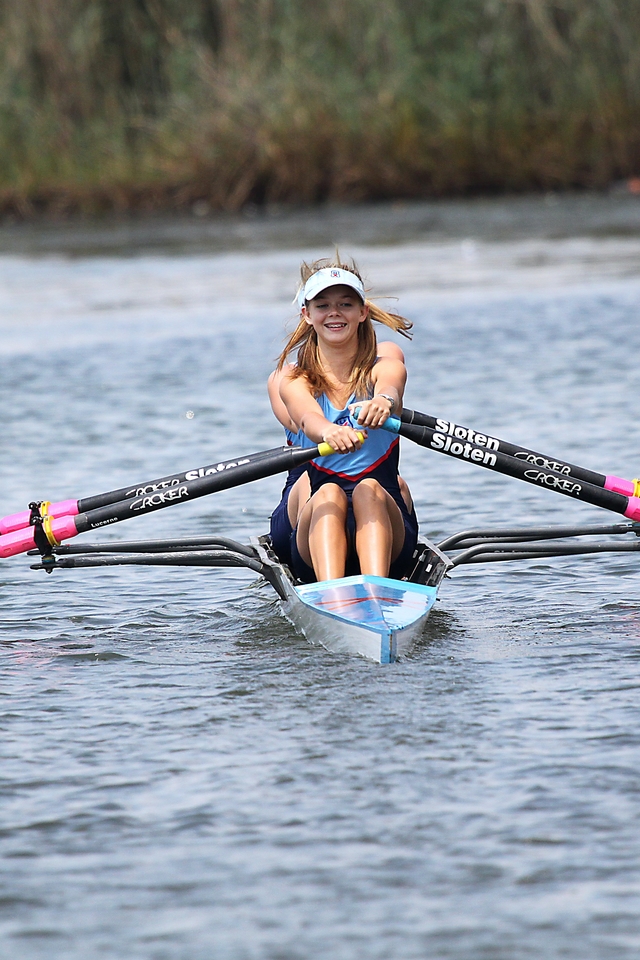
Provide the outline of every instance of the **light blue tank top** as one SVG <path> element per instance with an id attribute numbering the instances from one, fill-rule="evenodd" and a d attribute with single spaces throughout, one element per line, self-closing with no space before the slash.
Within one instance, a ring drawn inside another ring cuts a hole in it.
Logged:
<path id="1" fill-rule="evenodd" d="M 285 427 L 284 430 L 285 434 L 286 442 L 288 446 L 304 446 L 303 441 L 304 435 L 301 430 L 296 433 L 292 432 L 290 429 Z"/>
<path id="2" fill-rule="evenodd" d="M 390 447 L 398 441 L 395 435 L 381 429 L 368 429 L 367 438 L 360 449 L 350 454 L 333 454 L 329 456 L 317 458 L 312 461 L 322 472 L 334 473 L 350 480 L 358 480 L 388 455 Z M 348 404 L 355 402 L 352 395 L 344 409 L 335 409 L 324 393 L 316 398 L 327 420 L 340 425 L 349 425 L 357 429 L 362 429 L 348 409 Z M 296 441 L 306 449 L 316 445 L 300 431 Z"/>

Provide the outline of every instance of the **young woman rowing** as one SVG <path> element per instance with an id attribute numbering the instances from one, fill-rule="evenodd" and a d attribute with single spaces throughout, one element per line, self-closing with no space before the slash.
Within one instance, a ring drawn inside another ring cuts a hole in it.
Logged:
<path id="1" fill-rule="evenodd" d="M 377 429 L 394 410 L 401 410 L 406 371 L 399 349 L 390 343 L 384 356 L 377 347 L 372 318 L 407 336 L 411 323 L 366 301 L 362 280 L 356 266 L 320 261 L 312 265 L 302 264 L 301 321 L 285 348 L 269 387 L 275 412 L 291 434 L 299 444 L 309 446 L 324 440 L 338 452 L 310 463 L 307 476 L 291 484 L 286 516 L 294 527 L 288 548 L 278 551 L 301 581 L 334 579 L 353 572 L 400 577 L 407 572 L 417 540 L 417 523 L 406 484 L 402 492 L 398 475 L 398 438 Z M 297 363 L 288 366 L 287 358 L 297 348 Z M 364 446 L 361 439 L 364 430 L 368 435 Z M 273 516 L 282 515 L 282 503 Z"/>
<path id="2" fill-rule="evenodd" d="M 307 464 L 289 471 L 280 500 L 270 519 L 270 535 L 273 548 L 281 561 L 291 566 L 291 536 L 297 524 L 300 511 L 311 495 L 311 489 Z M 303 433 L 291 419 L 280 395 L 280 385 L 284 377 L 288 375 L 292 368 L 291 364 L 285 363 L 282 368 L 273 371 L 268 380 L 268 395 L 274 414 L 284 428 L 287 444 L 302 446 L 306 441 Z M 382 341 L 377 344 L 377 357 L 386 357 L 404 362 L 404 354 L 400 346 L 392 341 Z M 413 510 L 411 496 L 408 486 L 402 477 L 398 476 L 399 487 L 409 513 Z"/>

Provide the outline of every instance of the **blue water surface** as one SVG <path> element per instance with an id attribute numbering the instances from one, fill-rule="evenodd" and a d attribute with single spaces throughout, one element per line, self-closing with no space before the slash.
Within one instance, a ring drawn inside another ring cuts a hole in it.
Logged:
<path id="1" fill-rule="evenodd" d="M 0 956 L 9 960 L 336 960 L 632 960 L 640 951 L 640 557 L 625 554 L 461 568 L 445 582 L 423 638 L 408 660 L 386 667 L 312 648 L 283 620 L 270 588 L 245 571 L 144 568 L 35 573 L 24 556 L 1 562 Z M 153 226 L 125 241 L 104 227 L 75 245 L 65 230 L 48 228 L 38 250 L 19 247 L 0 256 L 0 514 L 22 510 L 31 499 L 82 496 L 279 444 L 282 436 L 268 409 L 264 385 L 291 320 L 299 259 L 330 254 L 332 240 L 357 258 L 376 292 L 399 296 L 397 307 L 415 321 L 406 404 L 605 472 L 633 478 L 640 470 L 637 398 L 640 394 L 640 206 L 625 211 L 625 230 L 617 228 L 621 208 L 603 198 L 593 209 L 585 201 L 491 201 L 449 208 L 446 231 L 412 208 L 363 208 L 337 219 L 313 211 L 264 237 L 264 225 L 238 219 L 226 250 L 223 233 L 191 243 L 187 224 L 170 243 L 152 245 Z M 609 521 L 611 514 L 403 443 L 402 469 L 415 498 L 423 532 L 436 540 L 466 527 Z M 214 532 L 244 540 L 265 530 L 283 480 L 277 477 L 114 526 L 84 539 L 131 539 Z"/>

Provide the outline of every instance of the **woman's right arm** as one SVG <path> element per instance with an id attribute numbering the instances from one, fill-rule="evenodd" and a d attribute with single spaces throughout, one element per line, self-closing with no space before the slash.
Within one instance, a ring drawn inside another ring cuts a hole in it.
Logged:
<path id="1" fill-rule="evenodd" d="M 304 378 L 299 376 L 293 379 L 286 372 L 280 382 L 280 396 L 287 410 L 289 416 L 294 422 L 299 423 L 306 436 L 315 443 L 326 442 L 337 452 L 344 453 L 353 452 L 361 446 L 362 441 L 358 432 L 348 425 L 339 425 L 330 421 L 325 417 L 319 404 L 312 394 Z"/>

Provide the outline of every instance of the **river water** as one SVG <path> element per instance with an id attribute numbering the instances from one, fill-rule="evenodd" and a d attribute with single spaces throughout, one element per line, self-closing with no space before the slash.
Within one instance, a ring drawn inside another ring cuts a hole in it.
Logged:
<path id="1" fill-rule="evenodd" d="M 25 556 L 3 561 L 0 570 L 1 686 L 0 957 L 15 960 L 470 960 L 627 960 L 640 952 L 640 559 L 631 554 L 481 566 L 454 571 L 414 654 L 387 667 L 310 648 L 282 618 L 268 588 L 243 571 L 135 568 L 37 573 Z M 405 404 L 609 473 L 632 478 L 640 471 L 640 200 L 589 196 L 386 206 L 209 219 L 8 227 L 0 229 L 0 515 L 24 509 L 30 499 L 82 496 L 281 443 L 263 388 L 292 312 L 299 260 L 330 254 L 334 240 L 359 262 L 376 294 L 398 296 L 397 307 L 415 322 L 415 338 L 405 349 L 410 376 Z M 474 526 L 607 522 L 613 515 L 405 444 L 401 469 L 412 487 L 424 533 L 434 539 Z M 212 532 L 243 539 L 264 531 L 282 482 L 277 477 L 109 528 L 101 539 L 132 539 Z"/>

